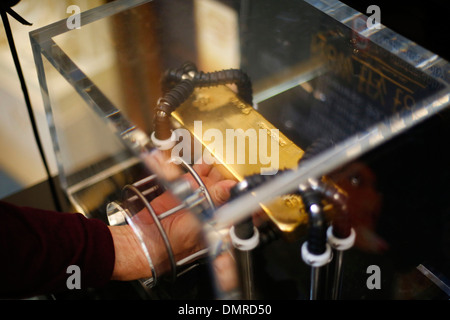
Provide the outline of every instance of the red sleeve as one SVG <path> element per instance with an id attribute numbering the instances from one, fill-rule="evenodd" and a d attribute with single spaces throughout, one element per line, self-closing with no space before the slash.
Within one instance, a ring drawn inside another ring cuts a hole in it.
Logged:
<path id="1" fill-rule="evenodd" d="M 69 265 L 77 265 L 81 272 L 81 288 L 98 287 L 106 284 L 110 279 L 113 271 L 115 258 L 113 240 L 107 225 L 100 220 L 87 218 L 80 213 L 63 213 L 15 206 L 0 201 L 0 297 L 9 298 L 17 298 L 58 292 L 68 290 L 66 281 L 74 272 L 66 272 Z"/>

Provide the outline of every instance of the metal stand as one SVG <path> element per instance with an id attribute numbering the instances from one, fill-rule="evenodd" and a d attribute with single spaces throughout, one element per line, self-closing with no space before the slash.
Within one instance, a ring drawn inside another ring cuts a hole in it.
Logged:
<path id="1" fill-rule="evenodd" d="M 343 259 L 344 251 L 350 249 L 354 245 L 356 234 L 353 228 L 351 230 L 350 236 L 346 238 L 342 239 L 337 237 L 333 233 L 333 228 L 334 227 L 330 226 L 327 231 L 328 244 L 334 249 L 335 263 L 334 277 L 332 286 L 331 299 L 338 300 L 340 296 L 342 285 L 343 263 Z"/>
<path id="2" fill-rule="evenodd" d="M 327 243 L 325 250 L 322 254 L 314 254 L 309 251 L 308 246 L 308 241 L 303 243 L 301 249 L 301 253 L 303 261 L 308 265 L 311 266 L 310 289 L 310 294 L 309 296 L 310 300 L 318 300 L 321 296 L 321 290 L 320 282 L 322 274 L 322 267 L 326 265 L 331 261 L 332 257 L 332 252 L 330 247 Z"/>
<path id="3" fill-rule="evenodd" d="M 259 233 L 257 228 L 253 226 L 252 220 L 243 222 L 246 226 L 243 227 L 248 230 L 244 232 L 238 230 L 238 228 L 243 226 L 233 226 L 230 230 L 230 235 L 231 241 L 235 249 L 236 257 L 242 285 L 242 298 L 248 300 L 255 299 L 255 292 L 253 276 L 252 250 L 258 246 L 259 242 Z"/>
<path id="4" fill-rule="evenodd" d="M 317 191 L 310 185 L 299 185 L 299 191 L 302 197 L 308 217 L 308 238 L 306 242 L 304 242 L 301 248 L 301 255 L 305 263 L 311 267 L 310 292 L 310 300 L 316 300 L 323 297 L 323 292 L 321 292 L 321 277 L 322 270 L 321 268 L 330 262 L 332 258 L 332 253 L 330 245 L 327 243 L 326 234 L 326 221 L 322 203 L 323 193 Z"/>

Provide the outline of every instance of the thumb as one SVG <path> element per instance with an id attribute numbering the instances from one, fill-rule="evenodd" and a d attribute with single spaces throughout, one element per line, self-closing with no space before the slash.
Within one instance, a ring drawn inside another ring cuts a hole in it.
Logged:
<path id="1" fill-rule="evenodd" d="M 237 182 L 233 180 L 222 180 L 210 186 L 208 190 L 215 205 L 219 206 L 223 204 L 229 199 L 230 195 L 230 190 Z"/>

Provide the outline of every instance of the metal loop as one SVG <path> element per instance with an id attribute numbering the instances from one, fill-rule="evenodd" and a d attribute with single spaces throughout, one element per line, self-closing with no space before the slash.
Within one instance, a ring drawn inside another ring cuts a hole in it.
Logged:
<path id="1" fill-rule="evenodd" d="M 160 221 L 153 208 L 147 200 L 137 188 L 131 185 L 127 185 L 124 187 L 124 191 L 128 189 L 135 193 L 140 199 L 142 201 L 152 217 L 155 224 L 162 238 L 168 254 L 171 266 L 172 276 L 171 278 L 174 283 L 176 277 L 176 268 L 177 268 L 173 251 L 166 233 Z M 154 276 L 154 285 L 156 285 L 157 280 L 156 273 Z"/>
<path id="2" fill-rule="evenodd" d="M 156 190 L 158 188 L 153 187 L 142 192 L 136 187 L 143 185 L 157 177 L 153 175 L 136 182 L 131 185 L 126 185 L 123 189 L 122 201 L 129 200 L 134 201 L 140 199 L 149 212 L 162 238 L 168 254 L 171 267 L 171 279 L 173 283 L 177 277 L 177 267 L 181 266 L 190 262 L 197 258 L 206 254 L 208 250 L 206 249 L 196 252 L 181 260 L 177 263 L 168 237 L 161 223 L 161 220 L 185 208 L 197 205 L 200 201 L 194 201 L 191 205 L 185 202 L 175 207 L 157 215 L 150 203 L 146 198 L 145 195 Z M 198 196 L 201 192 L 213 211 L 216 208 L 212 199 L 203 181 L 194 168 L 181 158 L 178 157 L 171 159 L 180 161 L 181 165 L 189 172 L 198 184 L 200 188 L 195 192 Z M 152 272 L 153 277 L 146 279 L 141 279 L 141 284 L 145 287 L 154 287 L 158 282 L 158 277 L 149 253 L 145 250 Z M 132 227 L 142 244 L 145 246 L 142 233 L 137 228 L 130 217 L 128 217 L 127 221 Z M 127 190 L 131 191 L 134 195 L 125 199 L 124 192 Z"/>

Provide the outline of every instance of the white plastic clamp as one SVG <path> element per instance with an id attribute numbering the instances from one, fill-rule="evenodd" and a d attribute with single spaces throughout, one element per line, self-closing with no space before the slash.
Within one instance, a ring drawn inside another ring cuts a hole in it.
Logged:
<path id="1" fill-rule="evenodd" d="M 314 267 L 319 267 L 323 266 L 327 264 L 331 261 L 332 257 L 332 253 L 330 245 L 326 244 L 326 249 L 324 253 L 319 255 L 316 255 L 309 252 L 307 245 L 307 241 L 305 241 L 302 246 L 301 249 L 302 258 L 307 265 Z"/>
<path id="2" fill-rule="evenodd" d="M 229 230 L 231 240 L 234 247 L 242 251 L 249 251 L 255 248 L 259 243 L 259 232 L 257 228 L 253 226 L 254 230 L 254 233 L 252 237 L 248 239 L 242 239 L 238 237 L 235 233 L 235 229 L 233 225 Z"/>
<path id="3" fill-rule="evenodd" d="M 349 236 L 346 238 L 342 239 L 338 238 L 333 235 L 333 228 L 331 225 L 327 230 L 327 236 L 328 242 L 331 246 L 333 248 L 337 250 L 342 251 L 350 249 L 354 245 L 356 237 L 356 233 L 354 229 L 352 228 L 351 227 L 351 232 Z"/>
<path id="4" fill-rule="evenodd" d="M 155 136 L 155 132 L 152 132 L 151 137 L 152 143 L 160 150 L 170 150 L 175 144 L 177 140 L 176 135 L 174 131 L 173 130 L 171 136 L 169 139 L 163 140 L 157 139 Z"/>

